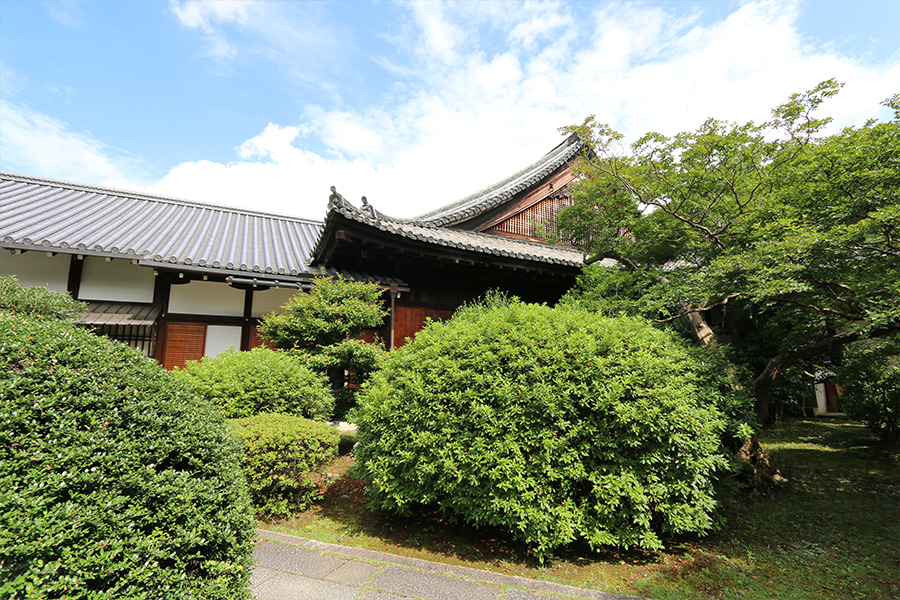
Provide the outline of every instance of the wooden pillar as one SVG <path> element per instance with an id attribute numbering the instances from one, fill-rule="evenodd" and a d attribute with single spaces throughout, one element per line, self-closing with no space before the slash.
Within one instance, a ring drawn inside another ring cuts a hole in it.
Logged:
<path id="1" fill-rule="evenodd" d="M 398 285 L 391 285 L 389 290 L 390 306 L 390 323 L 389 346 L 390 350 L 394 349 L 395 335 L 395 325 L 396 321 L 395 316 L 395 303 L 398 292 Z"/>
<path id="2" fill-rule="evenodd" d="M 253 289 L 245 289 L 245 295 L 243 313 L 243 320 L 240 346 L 240 350 L 244 351 L 251 350 L 250 346 L 252 337 L 252 330 L 253 324 L 252 313 Z"/>
<path id="3" fill-rule="evenodd" d="M 80 291 L 80 284 L 82 276 L 84 260 L 82 256 L 73 254 L 70 259 L 70 263 L 67 282 L 67 290 L 73 299 L 77 299 Z"/>

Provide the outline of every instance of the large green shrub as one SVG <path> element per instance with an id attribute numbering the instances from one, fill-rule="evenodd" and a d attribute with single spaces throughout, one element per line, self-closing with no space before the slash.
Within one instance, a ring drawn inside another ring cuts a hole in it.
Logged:
<path id="1" fill-rule="evenodd" d="M 246 352 L 226 351 L 214 357 L 205 357 L 200 361 L 188 361 L 183 369 L 175 371 L 176 376 L 188 385 L 191 390 L 221 408 L 229 418 L 241 418 L 265 412 L 275 412 L 322 420 L 331 415 L 335 401 L 329 392 L 326 378 L 308 368 L 300 358 L 265 348 L 259 347 Z"/>
<path id="2" fill-rule="evenodd" d="M 18 284 L 15 276 L 0 276 L 0 309 L 38 316 L 44 316 L 53 317 L 74 323 L 80 313 L 86 309 L 86 305 L 73 299 L 69 295 L 53 292 L 43 287 L 29 287 Z"/>
<path id="3" fill-rule="evenodd" d="M 843 366 L 837 369 L 839 381 L 842 386 L 840 397 L 840 403 L 849 416 L 861 420 L 886 443 L 894 447 L 900 446 L 900 335 L 895 334 L 886 338 L 859 342 L 846 349 Z"/>
<path id="4" fill-rule="evenodd" d="M 584 539 L 594 548 L 611 545 L 659 549 L 666 534 L 705 533 L 713 526 L 714 482 L 729 463 L 720 442 L 727 420 L 721 406 L 735 402 L 703 352 L 637 318 L 607 318 L 595 314 L 493 299 L 484 305 L 463 308 L 447 323 L 433 323 L 418 333 L 414 341 L 393 352 L 363 392 L 356 415 L 361 442 L 356 451 L 358 475 L 367 481 L 367 489 L 373 508 L 405 513 L 422 504 L 475 526 L 495 525 L 530 544 L 539 557 L 575 539 Z"/>
<path id="5" fill-rule="evenodd" d="M 0 590 L 2 598 L 197 598 L 246 598 L 254 531 L 247 493 L 239 465 L 240 445 L 218 412 L 181 391 L 167 372 L 132 349 L 72 325 L 71 321 L 50 316 L 45 302 L 34 312 L 21 303 L 7 302 L 6 291 L 17 286 L 6 281 L 0 319 Z M 17 288 L 12 293 L 20 299 L 28 294 Z"/>
<path id="6" fill-rule="evenodd" d="M 309 503 L 321 497 L 323 489 L 315 471 L 321 465 L 337 456 L 339 433 L 336 429 L 326 424 L 288 415 L 276 414 L 261 414 L 251 417 L 229 421 L 233 430 L 243 441 L 245 448 L 242 464 L 250 489 L 254 507 L 258 515 L 263 518 L 286 517 L 306 509 Z"/>

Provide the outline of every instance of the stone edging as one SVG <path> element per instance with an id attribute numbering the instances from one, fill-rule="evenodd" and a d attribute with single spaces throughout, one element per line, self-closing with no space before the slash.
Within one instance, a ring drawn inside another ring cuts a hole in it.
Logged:
<path id="1" fill-rule="evenodd" d="M 457 576 L 468 579 L 563 595 L 600 600 L 645 600 L 635 596 L 582 588 L 477 569 L 461 566 L 434 562 L 422 559 L 406 557 L 375 551 L 327 543 L 261 529 L 256 529 L 257 534 L 260 538 L 289 544 L 315 551 L 332 553 L 408 567 L 426 571 Z"/>

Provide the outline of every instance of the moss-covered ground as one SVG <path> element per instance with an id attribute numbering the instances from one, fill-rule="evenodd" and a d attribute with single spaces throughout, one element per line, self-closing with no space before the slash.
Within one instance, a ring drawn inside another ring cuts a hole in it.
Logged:
<path id="1" fill-rule="evenodd" d="M 313 539 L 590 588 L 630 593 L 660 600 L 691 599 L 868 599 L 875 600 L 900 598 L 900 455 L 884 450 L 861 424 L 849 421 L 795 420 L 765 428 L 760 439 L 789 480 L 765 495 L 742 495 L 720 506 L 723 528 L 707 538 L 671 540 L 665 553 L 622 551 L 597 553 L 580 546 L 567 547 L 541 566 L 523 547 L 495 531 L 478 531 L 442 521 L 430 513 L 403 518 L 368 511 L 362 484 L 351 476 L 352 456 L 343 456 L 326 469 L 331 483 L 322 503 L 288 521 L 261 525 L 270 529 Z"/>

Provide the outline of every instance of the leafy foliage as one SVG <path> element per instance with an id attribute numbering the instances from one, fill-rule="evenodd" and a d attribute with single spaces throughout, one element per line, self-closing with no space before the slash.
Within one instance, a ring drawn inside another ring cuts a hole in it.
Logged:
<path id="1" fill-rule="evenodd" d="M 339 368 L 352 372 L 351 383 L 357 386 L 378 368 L 386 353 L 379 345 L 366 342 L 359 339 L 346 339 L 334 344 L 322 347 L 317 354 L 309 354 L 301 352 L 294 354 L 303 358 L 309 366 L 315 370 L 323 372 L 333 368 Z"/>
<path id="2" fill-rule="evenodd" d="M 183 369 L 174 371 L 175 376 L 189 386 L 191 390 L 223 410 L 227 418 L 242 418 L 265 412 L 274 412 L 322 420 L 330 415 L 334 407 L 334 400 L 328 392 L 328 383 L 325 377 L 309 369 L 302 360 L 285 353 L 259 347 L 245 352 L 230 350 L 213 357 L 208 356 L 199 361 L 188 361 Z"/>
<path id="3" fill-rule="evenodd" d="M 381 302 L 381 291 L 376 285 L 342 278 L 317 277 L 309 293 L 297 293 L 284 305 L 284 312 L 269 313 L 262 320 L 259 328 L 261 335 L 272 342 L 276 348 L 285 350 L 300 349 L 315 352 L 322 347 L 338 343 L 348 338 L 359 336 L 364 330 L 379 327 L 387 313 Z"/>
<path id="4" fill-rule="evenodd" d="M 447 323 L 431 323 L 410 343 L 392 353 L 364 389 L 356 415 L 360 444 L 356 451 L 356 464 L 374 508 L 405 513 L 423 505 L 475 526 L 497 526 L 529 544 L 540 558 L 572 540 L 584 539 L 592 546 L 636 546 L 658 550 L 665 535 L 711 530 L 715 505 L 714 481 L 729 468 L 719 437 L 731 426 L 731 436 L 747 435 L 737 418 L 745 409 L 706 352 L 692 348 L 672 335 L 633 318 L 608 318 L 578 310 L 553 309 L 497 297 L 459 310 Z"/>
<path id="5" fill-rule="evenodd" d="M 254 527 L 245 485 L 239 466 L 240 447 L 219 413 L 180 390 L 167 372 L 132 349 L 71 325 L 71 302 L 63 298 L 21 289 L 6 281 L 3 285 L 3 306 L 17 309 L 0 311 L 0 570 L 0 596 L 14 598 L 249 598 L 248 581 Z"/>
<path id="6" fill-rule="evenodd" d="M 864 421 L 869 428 L 888 444 L 895 447 L 900 446 L 900 334 L 882 339 L 859 342 L 849 347 L 845 353 L 843 366 L 837 370 L 842 387 L 841 396 L 841 404 L 851 417 Z"/>
<path id="7" fill-rule="evenodd" d="M 46 316 L 71 321 L 75 321 L 80 313 L 86 309 L 86 305 L 73 299 L 66 294 L 57 293 L 41 287 L 29 287 L 18 284 L 15 276 L 0 276 L 0 310 L 22 313 L 35 316 Z"/>
<path id="8" fill-rule="evenodd" d="M 261 518 L 286 517 L 306 509 L 309 503 L 321 497 L 322 488 L 316 478 L 314 469 L 337 456 L 339 437 L 338 431 L 326 424 L 288 415 L 276 414 L 261 414 L 246 418 L 230 420 L 234 432 L 243 440 L 245 448 L 242 464 L 248 482 L 255 511 Z"/>
<path id="9" fill-rule="evenodd" d="M 614 292 L 631 312 L 668 322 L 683 320 L 699 343 L 708 343 L 703 321 L 717 313 L 730 317 L 727 333 L 736 344 L 767 340 L 744 353 L 755 361 L 748 365 L 760 419 L 766 419 L 772 384 L 792 365 L 818 358 L 858 339 L 881 336 L 900 329 L 900 247 L 897 240 L 900 211 L 900 121 L 873 122 L 826 137 L 818 137 L 827 120 L 812 117 L 819 105 L 839 90 L 839 84 L 828 81 L 776 108 L 769 123 L 734 124 L 710 119 L 698 129 L 670 137 L 651 132 L 634 143 L 628 156 L 619 151 L 621 135 L 591 118 L 571 129 L 586 141 L 592 152 L 581 162 L 573 207 L 560 212 L 557 228 L 592 256 L 590 260 L 616 259 L 623 269 L 612 269 L 586 287 Z M 596 298 L 589 301 L 608 311 L 613 301 Z"/>
<path id="10" fill-rule="evenodd" d="M 357 387 L 376 369 L 384 353 L 379 342 L 371 343 L 358 339 L 365 330 L 379 328 L 387 312 L 381 300 L 382 292 L 376 284 L 361 282 L 342 278 L 317 277 L 309 293 L 298 293 L 285 304 L 283 312 L 266 315 L 260 323 L 259 330 L 262 336 L 271 341 L 276 348 L 288 351 L 305 362 L 314 370 L 327 374 L 335 397 L 335 418 L 343 418 L 355 404 Z"/>
<path id="11" fill-rule="evenodd" d="M 334 399 L 334 418 L 339 419 L 346 418 L 355 406 L 357 393 L 361 385 L 379 368 L 387 353 L 380 345 L 357 339 L 347 339 L 335 344 L 323 347 L 315 354 L 302 351 L 293 351 L 292 354 L 301 358 L 313 369 L 322 373 L 328 373 L 334 380 L 332 392 Z"/>

